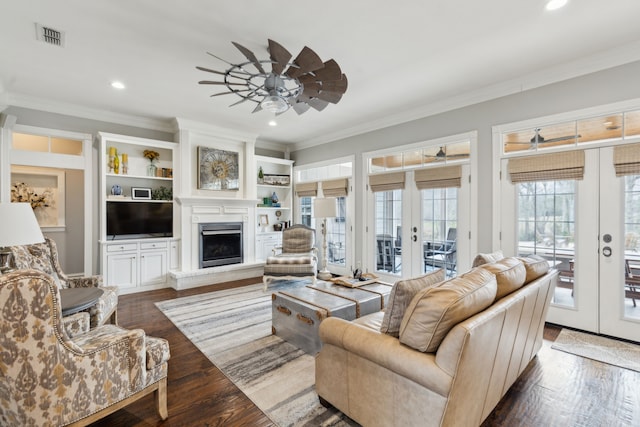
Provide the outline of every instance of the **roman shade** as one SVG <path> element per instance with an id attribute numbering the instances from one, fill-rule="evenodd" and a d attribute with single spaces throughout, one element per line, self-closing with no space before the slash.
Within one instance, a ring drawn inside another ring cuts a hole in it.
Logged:
<path id="1" fill-rule="evenodd" d="M 347 196 L 348 192 L 348 178 L 340 178 L 342 179 L 329 180 L 321 182 L 324 197 L 342 197 Z"/>
<path id="2" fill-rule="evenodd" d="M 390 173 L 379 174 L 373 175 L 369 175 L 369 186 L 373 192 L 378 192 L 396 190 L 405 188 L 405 172 L 394 172 Z"/>
<path id="3" fill-rule="evenodd" d="M 584 174 L 585 155 L 583 150 L 577 150 L 564 152 L 523 157 L 510 159 L 508 163 L 508 170 L 510 177 L 512 183 L 555 180 L 582 179 Z"/>
<path id="4" fill-rule="evenodd" d="M 317 196 L 318 182 L 306 182 L 304 183 L 299 183 L 295 185 L 295 191 L 297 196 L 302 197 L 313 197 Z"/>
<path id="5" fill-rule="evenodd" d="M 632 144 L 628 145 L 614 146 L 614 165 L 617 177 L 628 175 L 640 174 L 640 144 Z"/>
<path id="6" fill-rule="evenodd" d="M 460 165 L 452 166 L 432 168 L 427 168 L 416 170 L 414 174 L 416 185 L 419 190 L 436 188 L 461 187 L 461 175 L 462 169 Z"/>

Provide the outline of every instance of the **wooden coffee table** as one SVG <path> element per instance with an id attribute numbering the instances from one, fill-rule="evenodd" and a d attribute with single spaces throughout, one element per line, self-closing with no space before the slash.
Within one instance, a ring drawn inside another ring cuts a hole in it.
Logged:
<path id="1" fill-rule="evenodd" d="M 103 290 L 95 287 L 88 288 L 68 288 L 59 290 L 62 310 L 62 316 L 67 316 L 87 309 L 96 304 L 96 303 L 103 294 Z"/>

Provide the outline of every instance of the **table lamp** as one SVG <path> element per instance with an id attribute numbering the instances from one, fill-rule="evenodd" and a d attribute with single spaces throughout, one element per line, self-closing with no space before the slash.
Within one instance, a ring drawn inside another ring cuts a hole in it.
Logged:
<path id="1" fill-rule="evenodd" d="M 323 252 L 322 269 L 318 272 L 317 277 L 322 280 L 328 280 L 333 277 L 327 268 L 327 259 L 328 255 L 327 250 L 327 235 L 326 219 L 329 218 L 336 217 L 337 213 L 337 207 L 336 198 L 314 198 L 314 217 L 323 219 L 322 225 L 323 245 Z"/>
<path id="2" fill-rule="evenodd" d="M 44 242 L 44 238 L 30 203 L 13 203 L 5 202 L 0 204 L 0 274 L 4 274 L 13 270 L 12 265 L 12 254 L 9 248 L 11 246 L 32 244 Z"/>

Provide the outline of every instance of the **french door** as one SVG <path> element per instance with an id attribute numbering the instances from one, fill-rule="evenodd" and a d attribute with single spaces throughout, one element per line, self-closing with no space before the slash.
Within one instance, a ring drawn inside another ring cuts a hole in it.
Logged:
<path id="1" fill-rule="evenodd" d="M 549 322 L 602 334 L 640 341 L 640 300 L 637 301 L 636 275 L 640 275 L 640 179 L 640 175 L 616 176 L 614 164 L 614 146 L 585 150 L 583 180 L 542 181 L 514 184 L 504 179 L 502 185 L 502 247 L 505 254 L 527 255 L 533 253 L 543 257 L 561 273 L 547 318 Z M 507 159 L 502 161 L 502 171 L 506 170 Z"/>
<path id="2" fill-rule="evenodd" d="M 470 239 L 470 212 L 469 165 L 461 165 L 462 177 L 460 187 L 429 188 L 420 190 L 416 187 L 413 170 L 406 171 L 406 184 L 404 189 L 370 192 L 368 199 L 368 260 L 366 268 L 390 283 L 398 279 L 418 276 L 438 268 L 445 269 L 449 277 L 455 276 L 460 269 L 469 267 Z"/>

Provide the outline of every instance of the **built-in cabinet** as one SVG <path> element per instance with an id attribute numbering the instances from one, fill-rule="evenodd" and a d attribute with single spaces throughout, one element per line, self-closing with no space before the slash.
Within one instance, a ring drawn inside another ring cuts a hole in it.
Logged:
<path id="1" fill-rule="evenodd" d="M 257 176 L 256 180 L 258 204 L 256 210 L 256 261 L 263 261 L 272 253 L 272 249 L 282 244 L 282 229 L 291 224 L 292 219 L 293 183 L 293 160 L 259 156 L 255 156 Z"/>
<path id="2" fill-rule="evenodd" d="M 105 133 L 99 133 L 100 178 L 100 227 L 101 269 L 106 285 L 119 287 L 122 293 L 137 292 L 166 286 L 169 268 L 179 268 L 179 242 L 174 236 L 175 225 L 173 190 L 174 143 Z"/>

